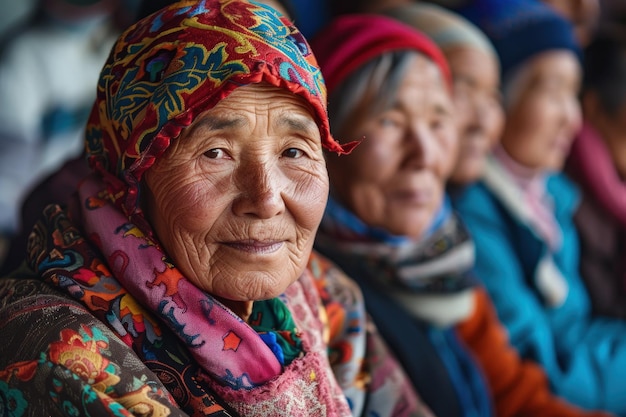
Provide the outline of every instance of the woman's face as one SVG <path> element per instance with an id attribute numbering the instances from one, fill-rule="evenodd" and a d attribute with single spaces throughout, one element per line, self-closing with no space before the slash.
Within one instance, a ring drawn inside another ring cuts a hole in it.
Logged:
<path id="1" fill-rule="evenodd" d="M 581 121 L 580 105 L 577 97 L 580 81 L 580 66 L 574 54 L 567 51 L 550 51 L 539 55 L 527 63 L 527 67 L 521 69 L 515 79 L 511 81 L 515 85 L 506 113 L 506 124 L 502 139 L 502 145 L 510 156 L 519 163 L 533 169 L 560 171 L 571 147 L 572 141 L 580 127 Z"/>
<path id="2" fill-rule="evenodd" d="M 458 184 L 466 184 L 476 181 L 482 174 L 487 156 L 500 138 L 504 122 L 504 115 L 500 100 L 499 85 L 499 69 L 497 61 L 492 55 L 475 48 L 459 47 L 445 52 L 450 65 L 454 81 L 454 99 L 457 123 L 459 130 L 459 153 L 456 165 L 449 181 Z"/>
<path id="3" fill-rule="evenodd" d="M 355 138 L 364 138 L 363 142 L 350 155 L 330 158 L 329 167 L 334 195 L 368 225 L 383 228 L 392 234 L 419 237 L 431 223 L 435 214 L 442 204 L 445 182 L 452 168 L 457 153 L 457 133 L 453 113 L 453 105 L 445 82 L 437 66 L 425 57 L 418 55 L 412 59 L 390 108 L 376 114 L 363 114 L 354 125 L 347 128 Z"/>
<path id="4" fill-rule="evenodd" d="M 145 173 L 145 184 L 148 190 L 148 218 L 165 250 L 188 279 L 202 289 L 225 300 L 247 301 L 271 298 L 281 294 L 304 270 L 327 199 L 328 182 L 319 129 L 305 100 L 287 91 L 263 84 L 239 87 L 213 108 L 199 116 L 171 145 L 163 156 Z"/>

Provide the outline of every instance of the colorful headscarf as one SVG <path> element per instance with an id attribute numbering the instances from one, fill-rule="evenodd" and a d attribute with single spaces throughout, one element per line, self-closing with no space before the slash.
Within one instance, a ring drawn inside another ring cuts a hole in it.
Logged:
<path id="1" fill-rule="evenodd" d="M 449 68 L 446 60 L 439 48 L 426 36 L 409 26 L 389 17 L 377 15 L 360 14 L 338 16 L 311 41 L 311 45 L 322 69 L 328 90 L 331 93 L 351 74 L 371 60 L 387 52 L 405 50 L 418 52 L 424 54 L 438 66 L 448 84 L 451 85 L 451 77 Z"/>
<path id="2" fill-rule="evenodd" d="M 87 127 L 86 148 L 90 164 L 104 179 L 111 200 L 128 216 L 137 215 L 139 185 L 142 175 L 164 152 L 185 127 L 190 125 L 197 115 L 209 109 L 239 86 L 263 82 L 288 90 L 306 99 L 312 107 L 325 149 L 340 153 L 348 153 L 356 144 L 339 145 L 330 135 L 326 110 L 326 91 L 321 73 L 305 39 L 290 22 L 263 5 L 231 0 L 205 0 L 201 1 L 180 1 L 140 21 L 125 31 L 114 46 L 100 76 L 96 99 Z"/>
<path id="3" fill-rule="evenodd" d="M 180 1 L 143 19 L 120 36 L 102 72 L 96 101 L 87 127 L 86 145 L 89 161 L 96 174 L 85 179 L 79 187 L 77 196 L 67 209 L 51 204 L 29 237 L 28 263 L 43 280 L 77 299 L 114 332 L 164 383 L 182 409 L 195 416 L 219 408 L 220 397 L 243 415 L 270 405 L 285 409 L 287 402 L 304 410 L 315 405 L 326 408 L 330 415 L 347 415 L 349 406 L 330 370 L 325 348 L 315 326 L 319 317 L 300 308 L 294 314 L 287 304 L 292 297 L 255 301 L 253 315 L 255 322 L 246 323 L 212 296 L 191 283 L 162 250 L 138 204 L 141 177 L 187 125 L 239 86 L 264 82 L 303 97 L 311 105 L 325 149 L 348 153 L 353 144 L 339 145 L 329 134 L 323 79 L 311 51 L 297 29 L 269 7 L 239 0 Z M 312 365 L 305 373 L 288 366 L 295 358 Z M 275 391 L 263 388 L 280 377 L 291 378 L 291 383 L 279 384 Z M 296 294 L 308 275 L 306 270 L 303 277 L 286 290 Z M 253 399 L 240 393 L 253 393 Z M 303 390 L 311 388 L 305 399 Z"/>

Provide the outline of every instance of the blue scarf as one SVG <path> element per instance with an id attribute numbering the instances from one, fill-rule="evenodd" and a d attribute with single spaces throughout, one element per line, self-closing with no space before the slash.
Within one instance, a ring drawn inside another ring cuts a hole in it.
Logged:
<path id="1" fill-rule="evenodd" d="M 392 235 L 384 229 L 377 227 L 372 227 L 366 224 L 354 214 L 330 196 L 325 210 L 323 222 L 327 223 L 325 229 L 332 229 L 336 230 L 343 229 L 344 236 L 348 239 L 361 240 L 376 242 L 380 242 L 394 246 L 408 243 L 412 240 L 406 236 Z M 451 215 L 452 211 L 450 200 L 447 197 L 443 202 L 441 207 L 436 214 L 432 223 L 425 233 L 425 237 L 433 233 L 432 232 L 440 227 L 447 218 Z"/>
<path id="2" fill-rule="evenodd" d="M 408 310 L 394 298 L 394 291 L 416 295 L 416 301 L 432 295 L 448 295 L 452 297 L 465 291 L 471 291 L 476 282 L 470 272 L 473 265 L 473 244 L 468 233 L 451 208 L 449 200 L 445 200 L 423 238 L 419 241 L 403 236 L 392 235 L 382 229 L 370 227 L 331 197 L 316 240 L 316 249 L 335 262 L 361 286 L 369 313 L 410 377 L 418 392 L 436 415 L 451 415 L 469 417 L 492 417 L 493 411 L 490 394 L 480 369 L 465 346 L 457 337 L 453 326 L 439 327 Z"/>

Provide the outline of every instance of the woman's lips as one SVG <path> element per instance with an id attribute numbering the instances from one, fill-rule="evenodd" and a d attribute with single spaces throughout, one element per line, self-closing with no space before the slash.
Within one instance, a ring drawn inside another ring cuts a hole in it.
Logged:
<path id="1" fill-rule="evenodd" d="M 476 158 L 474 159 L 484 158 L 488 151 L 487 147 L 482 145 L 478 143 L 474 143 L 470 144 L 467 144 L 461 147 L 460 154 L 465 158 Z"/>
<path id="2" fill-rule="evenodd" d="M 251 239 L 249 240 L 242 240 L 238 241 L 224 242 L 226 246 L 245 252 L 256 254 L 270 254 L 275 252 L 279 250 L 283 245 L 285 241 L 269 240 L 260 241 Z"/>
<path id="3" fill-rule="evenodd" d="M 425 190 L 401 190 L 393 193 L 393 198 L 402 202 L 407 203 L 420 205 L 424 205 L 430 202 L 432 196 L 432 192 Z"/>

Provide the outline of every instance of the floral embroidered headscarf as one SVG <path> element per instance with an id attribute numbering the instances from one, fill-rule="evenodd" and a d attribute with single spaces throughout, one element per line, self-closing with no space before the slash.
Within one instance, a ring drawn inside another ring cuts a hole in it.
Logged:
<path id="1" fill-rule="evenodd" d="M 138 205 L 139 183 L 143 174 L 163 153 L 184 128 L 190 125 L 197 115 L 209 109 L 239 86 L 263 82 L 288 90 L 306 99 L 310 104 L 319 127 L 324 148 L 339 153 L 349 153 L 355 143 L 340 145 L 331 137 L 326 110 L 326 91 L 320 70 L 306 40 L 290 22 L 263 5 L 234 0 L 205 0 L 201 1 L 180 1 L 142 20 L 124 32 L 114 46 L 100 76 L 96 100 L 87 125 L 86 148 L 90 165 L 104 179 L 110 199 L 129 217 L 140 213 Z"/>
<path id="2" fill-rule="evenodd" d="M 162 249 L 140 207 L 141 177 L 193 121 L 238 87 L 261 82 L 290 91 L 307 101 L 319 128 L 323 146 L 332 152 L 349 152 L 353 144 L 340 145 L 331 138 L 326 111 L 326 92 L 320 71 L 305 39 L 288 20 L 269 7 L 241 0 L 186 0 L 175 3 L 139 21 L 122 34 L 114 46 L 100 76 L 97 97 L 88 122 L 86 136 L 87 157 L 95 174 L 85 178 L 67 207 L 48 205 L 29 238 L 27 261 L 30 267 L 46 282 L 77 299 L 137 354 L 168 388 L 181 408 L 200 411 L 217 401 L 210 385 L 217 382 L 218 388 L 245 391 L 259 387 L 286 373 L 297 376 L 306 386 L 284 384 L 294 391 L 285 399 L 300 399 L 295 392 L 314 387 L 312 401 L 347 410 L 348 406 L 338 385 L 323 366 L 324 346 L 315 352 L 307 340 L 295 336 L 300 326 L 282 300 L 257 300 L 254 308 L 271 310 L 273 319 L 248 324 L 213 297 L 191 283 Z M 306 351 L 319 368 L 316 372 L 299 374 L 286 368 Z M 270 399 L 249 402 L 237 392 L 224 401 L 241 408 L 265 406 Z"/>

